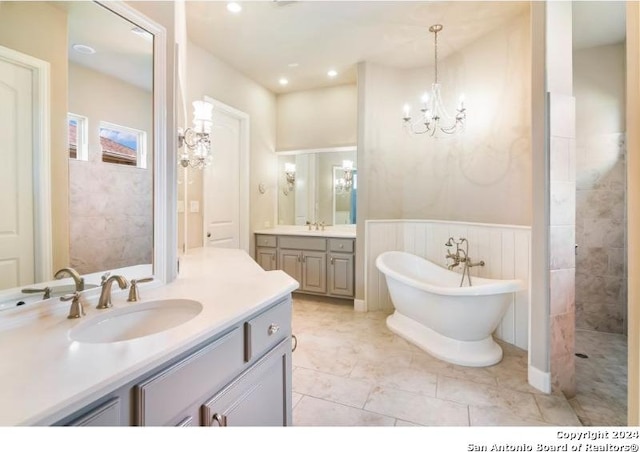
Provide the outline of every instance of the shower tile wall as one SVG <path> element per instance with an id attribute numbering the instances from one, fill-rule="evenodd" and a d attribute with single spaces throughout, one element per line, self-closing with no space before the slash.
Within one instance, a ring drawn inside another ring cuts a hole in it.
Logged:
<path id="1" fill-rule="evenodd" d="M 577 187 L 576 236 L 578 247 L 576 261 L 576 323 L 578 328 L 615 333 L 626 333 L 626 284 L 627 280 L 626 257 L 626 211 L 625 207 L 626 195 L 626 146 L 624 133 L 612 133 L 580 138 L 577 142 Z"/>
<path id="2" fill-rule="evenodd" d="M 90 273 L 110 269 L 141 264 L 148 264 L 152 262 L 153 239 L 152 170 L 135 167 L 101 162 L 94 157 L 91 161 L 69 160 L 70 265 L 82 273 Z"/>

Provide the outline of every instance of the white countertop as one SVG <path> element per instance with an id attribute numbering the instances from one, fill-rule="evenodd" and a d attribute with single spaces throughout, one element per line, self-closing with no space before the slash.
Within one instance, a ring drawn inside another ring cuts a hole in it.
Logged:
<path id="1" fill-rule="evenodd" d="M 104 313 L 95 309 L 96 300 L 89 298 L 86 309 L 87 316 L 76 320 L 67 319 L 69 303 L 61 303 L 54 299 L 0 313 L 0 425 L 48 425 L 66 416 L 207 339 L 220 333 L 243 318 L 260 310 L 296 289 L 299 283 L 281 271 L 265 271 L 243 251 L 208 248 L 192 251 L 181 257 L 180 274 L 176 280 L 164 286 L 154 287 L 139 285 L 141 302 L 168 298 L 187 298 L 199 301 L 203 306 L 201 313 L 187 322 L 163 332 L 131 340 L 107 344 L 79 343 L 68 338 L 70 328 Z M 131 304 L 126 302 L 127 290 L 121 291 L 113 284 L 113 309 L 120 309 Z"/>
<path id="2" fill-rule="evenodd" d="M 310 231 L 308 226 L 296 225 L 280 225 L 272 228 L 263 229 L 254 231 L 255 234 L 286 235 L 292 235 L 311 236 L 335 238 L 356 238 L 356 225 L 345 225 L 325 226 L 325 231 L 313 229 Z"/>

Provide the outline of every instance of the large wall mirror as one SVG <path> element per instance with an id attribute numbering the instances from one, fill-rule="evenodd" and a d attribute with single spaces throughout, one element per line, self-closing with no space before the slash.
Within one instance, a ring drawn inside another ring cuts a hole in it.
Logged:
<path id="1" fill-rule="evenodd" d="M 158 214 L 158 153 L 164 153 L 165 126 L 158 108 L 164 85 L 164 57 L 157 51 L 164 48 L 165 31 L 122 2 L 40 2 L 16 1 L 0 3 L 0 112 L 2 135 L 9 138 L 1 154 L 9 169 L 0 170 L 0 210 L 13 213 L 0 219 L 0 309 L 4 295 L 19 292 L 16 288 L 34 285 L 39 287 L 54 280 L 54 272 L 63 267 L 72 267 L 97 286 L 103 273 L 117 271 L 130 277 L 157 274 L 165 266 L 157 245 L 158 228 L 153 216 Z M 18 248 L 2 240 L 4 235 L 21 244 Z M 16 84 L 23 77 L 27 83 Z"/>
<path id="2" fill-rule="evenodd" d="M 308 222 L 322 222 L 326 225 L 351 225 L 356 223 L 357 179 L 356 150 L 337 150 L 328 151 L 298 152 L 280 152 L 278 156 L 278 225 L 304 225 Z"/>

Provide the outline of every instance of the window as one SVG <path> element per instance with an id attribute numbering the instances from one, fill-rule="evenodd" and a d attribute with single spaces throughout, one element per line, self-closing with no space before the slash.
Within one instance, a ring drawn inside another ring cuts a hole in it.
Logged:
<path id="1" fill-rule="evenodd" d="M 105 122 L 100 122 L 100 144 L 102 152 L 102 161 L 104 162 L 135 166 L 142 168 L 147 168 L 146 141 L 146 132 L 139 130 Z"/>
<path id="2" fill-rule="evenodd" d="M 68 136 L 69 158 L 80 160 L 88 161 L 88 119 L 85 117 L 71 113 L 68 113 Z"/>

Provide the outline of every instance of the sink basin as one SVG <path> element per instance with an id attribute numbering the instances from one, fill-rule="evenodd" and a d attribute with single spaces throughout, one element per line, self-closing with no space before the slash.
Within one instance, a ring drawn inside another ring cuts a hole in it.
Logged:
<path id="1" fill-rule="evenodd" d="M 80 342 L 93 343 L 109 343 L 129 340 L 158 333 L 180 325 L 197 316 L 202 310 L 202 304 L 196 301 L 188 299 L 165 299 L 138 303 L 122 308 L 112 308 L 110 311 L 88 320 L 73 328 L 69 333 L 70 339 Z"/>

